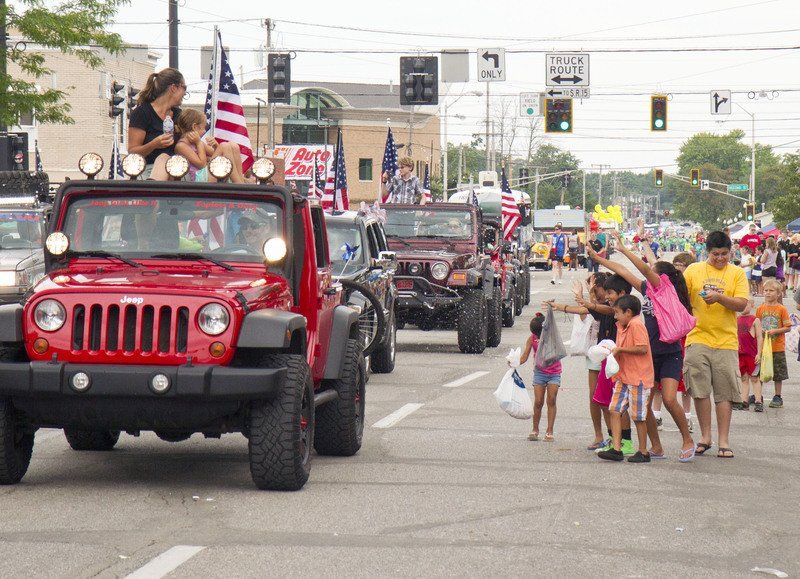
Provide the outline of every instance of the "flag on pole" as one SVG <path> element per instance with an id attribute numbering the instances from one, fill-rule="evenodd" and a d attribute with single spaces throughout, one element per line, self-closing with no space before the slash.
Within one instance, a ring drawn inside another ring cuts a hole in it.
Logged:
<path id="1" fill-rule="evenodd" d="M 480 204 L 477 195 L 476 190 L 473 186 L 471 189 L 469 202 L 473 205 L 480 210 Z"/>
<path id="2" fill-rule="evenodd" d="M 398 169 L 397 158 L 397 151 L 391 128 L 388 129 L 385 148 L 382 163 L 381 175 L 388 173 L 390 179 L 395 176 Z M 389 202 L 391 195 L 381 190 L 381 201 L 385 203 Z"/>
<path id="3" fill-rule="evenodd" d="M 426 203 L 430 203 L 432 200 L 430 179 L 428 163 L 425 166 L 425 171 L 422 189 L 424 197 Z"/>
<path id="4" fill-rule="evenodd" d="M 40 152 L 38 145 L 38 140 L 35 140 L 35 167 L 37 172 L 43 172 L 44 170 Z"/>
<path id="5" fill-rule="evenodd" d="M 511 240 L 514 232 L 521 222 L 521 215 L 506 177 L 505 168 L 504 166 L 501 171 L 501 210 L 503 229 L 504 240 Z"/>
<path id="6" fill-rule="evenodd" d="M 313 198 L 321 199 L 323 196 L 325 188 L 325 182 L 318 169 L 318 161 L 317 156 L 315 153 L 311 180 L 309 181 L 308 192 L 308 197 Z"/>
<path id="7" fill-rule="evenodd" d="M 117 140 L 115 138 L 113 145 L 111 159 L 109 165 L 109 171 L 108 180 L 126 179 L 122 166 L 122 161 Z"/>
<path id="8" fill-rule="evenodd" d="M 337 211 L 346 211 L 349 207 L 349 202 L 347 185 L 346 172 L 341 129 L 338 129 L 337 144 L 335 155 L 334 174 L 332 179 L 329 175 L 322 201 L 323 210 L 330 212 Z"/>
<path id="9" fill-rule="evenodd" d="M 222 46 L 221 35 L 217 32 L 217 54 L 213 60 L 208 89 L 205 109 L 207 125 L 213 136 L 219 142 L 232 142 L 238 145 L 242 160 L 242 172 L 247 172 L 254 162 L 254 158 L 241 99 L 227 55 Z"/>

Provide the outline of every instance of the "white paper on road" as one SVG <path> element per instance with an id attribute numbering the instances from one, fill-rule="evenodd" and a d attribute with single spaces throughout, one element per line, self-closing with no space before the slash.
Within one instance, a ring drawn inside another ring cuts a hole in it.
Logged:
<path id="1" fill-rule="evenodd" d="M 423 403 L 409 403 L 406 404 L 396 411 L 373 424 L 373 428 L 385 429 L 393 426 L 403 419 L 423 406 Z"/>
<path id="2" fill-rule="evenodd" d="M 456 380 L 447 383 L 442 386 L 448 388 L 453 388 L 458 387 L 477 379 L 489 374 L 489 371 L 477 371 Z"/>
<path id="3" fill-rule="evenodd" d="M 204 549 L 204 546 L 179 545 L 171 548 L 153 559 L 142 567 L 132 573 L 127 575 L 125 579 L 158 579 L 165 576 L 190 559 Z"/>

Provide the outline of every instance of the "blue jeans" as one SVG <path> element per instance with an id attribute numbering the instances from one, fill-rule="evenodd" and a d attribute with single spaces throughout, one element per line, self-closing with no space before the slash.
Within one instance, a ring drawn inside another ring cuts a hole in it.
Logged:
<path id="1" fill-rule="evenodd" d="M 598 273 L 599 271 L 599 264 L 595 262 L 592 259 L 588 258 L 586 260 L 586 264 L 587 270 L 591 273 Z"/>

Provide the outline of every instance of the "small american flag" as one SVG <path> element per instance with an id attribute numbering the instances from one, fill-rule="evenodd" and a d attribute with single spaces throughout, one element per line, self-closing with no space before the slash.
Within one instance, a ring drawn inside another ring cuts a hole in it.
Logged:
<path id="1" fill-rule="evenodd" d="M 391 128 L 388 129 L 385 148 L 382 163 L 382 175 L 387 172 L 390 179 L 395 176 L 398 169 L 397 158 L 397 151 Z M 381 193 L 381 200 L 384 204 L 390 201 L 390 193 Z"/>
<path id="2" fill-rule="evenodd" d="M 219 142 L 234 142 L 239 146 L 242 162 L 242 168 L 244 172 L 248 171 L 254 162 L 254 158 L 241 99 L 226 53 L 222 46 L 221 36 L 218 32 L 219 59 L 212 60 L 212 68 L 209 81 L 205 110 L 207 122 L 207 129 L 211 130 L 212 113 L 215 105 L 214 125 L 212 135 Z M 214 91 L 215 66 L 219 63 L 219 74 L 217 78 L 216 91 Z"/>
<path id="3" fill-rule="evenodd" d="M 344 153 L 343 149 L 342 134 L 341 129 L 339 129 L 337 139 L 337 144 L 335 156 L 334 175 L 332 180 L 329 175 L 322 201 L 323 210 L 330 212 L 337 211 L 345 211 L 349 208 L 349 204 Z"/>
<path id="4" fill-rule="evenodd" d="M 430 203 L 432 200 L 430 180 L 429 169 L 428 163 L 425 166 L 425 171 L 422 189 L 424 197 L 426 203 Z"/>
<path id="5" fill-rule="evenodd" d="M 480 205 L 475 188 L 472 188 L 470 194 L 470 198 L 469 202 L 473 205 L 480 210 Z"/>
<path id="6" fill-rule="evenodd" d="M 112 150 L 111 159 L 109 165 L 109 172 L 108 179 L 110 180 L 125 179 L 125 175 L 122 166 L 122 161 L 119 149 L 118 143 L 115 138 Z"/>
<path id="7" fill-rule="evenodd" d="M 38 145 L 38 140 L 35 140 L 35 164 L 37 172 L 43 172 L 44 170 L 40 152 Z"/>
<path id="8" fill-rule="evenodd" d="M 308 196 L 321 199 L 323 195 L 325 187 L 325 183 L 318 169 L 318 161 L 316 153 L 314 156 L 314 163 L 312 171 L 312 177 L 309 183 Z"/>
<path id="9" fill-rule="evenodd" d="M 514 232 L 521 222 L 521 215 L 508 182 L 504 166 L 501 171 L 501 213 L 502 217 L 504 240 L 511 240 Z"/>

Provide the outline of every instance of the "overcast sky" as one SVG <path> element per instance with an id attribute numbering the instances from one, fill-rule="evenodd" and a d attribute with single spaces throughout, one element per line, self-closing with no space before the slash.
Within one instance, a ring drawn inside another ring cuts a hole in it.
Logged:
<path id="1" fill-rule="evenodd" d="M 456 3 L 409 0 L 402 2 L 337 2 L 313 0 L 264 4 L 241 0 L 184 0 L 180 13 L 180 67 L 194 91 L 205 91 L 205 81 L 200 80 L 199 46 L 211 43 L 214 23 L 220 26 L 224 44 L 232 48 L 230 60 L 238 75 L 242 70 L 246 80 L 260 76 L 257 53 L 266 41 L 266 31 L 258 20 L 269 17 L 277 20 L 273 38 L 277 49 L 363 51 L 358 53 L 336 54 L 298 52 L 291 71 L 296 80 L 367 82 L 399 82 L 399 53 L 448 48 L 471 49 L 501 47 L 511 50 L 590 52 L 591 99 L 575 102 L 574 133 L 564 137 L 547 136 L 546 140 L 575 153 L 585 167 L 600 163 L 620 167 L 671 167 L 681 143 L 697 131 L 726 132 L 734 128 L 744 129 L 749 144 L 751 119 L 737 104 L 756 115 L 756 141 L 780 147 L 776 152 L 796 152 L 800 144 L 800 50 L 705 52 L 597 52 L 611 50 L 776 47 L 800 46 L 800 0 L 654 1 L 573 0 L 569 2 L 538 2 L 507 0 L 491 3 L 469 0 Z M 149 44 L 164 55 L 159 65 L 167 66 L 167 0 L 134 0 L 120 12 L 114 29 L 128 42 Z M 455 101 L 464 92 L 485 91 L 485 83 L 476 82 L 476 56 L 472 54 L 470 64 L 471 82 L 440 88 L 449 103 L 449 141 L 459 143 L 484 130 L 485 98 L 467 94 Z M 501 99 L 515 99 L 519 93 L 545 90 L 545 57 L 543 53 L 507 53 L 507 81 L 491 83 L 492 109 L 496 111 Z M 673 94 L 669 106 L 669 129 L 665 134 L 649 132 L 649 95 L 656 92 Z M 733 114 L 723 117 L 710 115 L 710 90 L 733 90 Z M 514 146 L 521 152 L 527 138 L 521 134 Z M 239 23 L 232 19 L 254 19 Z"/>

